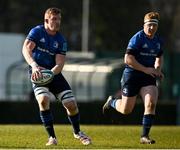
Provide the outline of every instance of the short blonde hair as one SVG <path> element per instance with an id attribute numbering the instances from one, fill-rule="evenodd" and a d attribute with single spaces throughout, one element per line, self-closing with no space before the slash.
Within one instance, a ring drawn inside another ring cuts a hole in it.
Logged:
<path id="1" fill-rule="evenodd" d="M 158 12 L 150 12 L 146 14 L 145 13 L 144 19 L 144 23 L 148 23 L 149 22 L 158 24 L 159 20 L 160 20 L 160 16 Z"/>
<path id="2" fill-rule="evenodd" d="M 61 14 L 61 9 L 54 7 L 50 7 L 52 8 L 48 8 L 45 12 L 44 17 L 44 19 L 48 19 L 51 14 L 57 15 L 58 14 L 62 15 Z"/>

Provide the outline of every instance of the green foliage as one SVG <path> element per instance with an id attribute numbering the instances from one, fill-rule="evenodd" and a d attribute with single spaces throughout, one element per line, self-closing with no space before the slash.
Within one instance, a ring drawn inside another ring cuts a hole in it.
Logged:
<path id="1" fill-rule="evenodd" d="M 106 1 L 102 0 L 94 1 L 96 0 L 92 1 L 91 0 L 92 5 L 91 10 L 92 8 L 91 15 L 91 20 L 96 23 L 96 25 L 94 29 L 94 33 L 96 33 L 95 38 L 95 43 L 97 50 L 99 50 L 120 51 L 122 49 L 126 49 L 128 42 L 130 37 L 143 27 L 143 20 L 144 14 L 148 12 L 151 8 L 151 4 L 147 1 L 141 0 L 136 1 L 128 0 L 120 0 Z"/>
<path id="2" fill-rule="evenodd" d="M 145 13 L 155 10 L 160 12 L 161 18 L 159 31 L 163 37 L 170 38 L 171 31 L 173 26 L 173 19 L 176 15 L 176 0 L 172 0 L 167 2 L 163 0 L 156 1 L 144 0 L 138 0 L 134 1 L 130 0 L 115 0 L 111 1 L 107 0 L 90 0 L 89 23 L 89 50 L 94 51 L 120 51 L 126 49 L 129 39 L 132 35 L 143 27 L 143 18 Z M 43 19 L 44 11 L 49 7 L 58 7 L 62 9 L 62 23 L 61 30 L 69 42 L 69 46 L 71 50 L 75 50 L 77 51 L 81 49 L 81 38 L 82 16 L 82 6 L 83 0 L 75 0 L 77 1 L 69 0 L 50 0 L 52 1 L 46 0 L 43 1 L 39 0 L 26 0 L 26 3 L 22 0 L 10 0 L 6 1 L 2 1 L 0 6 L 1 16 L 0 32 L 11 32 L 22 33 L 27 34 L 32 27 L 39 24 L 43 23 Z"/>
<path id="3" fill-rule="evenodd" d="M 52 148 L 57 149 L 85 149 L 83 148 L 90 149 L 125 149 L 140 148 L 147 149 L 145 148 L 152 149 L 175 149 L 180 148 L 180 127 L 174 126 L 154 126 L 151 133 L 152 137 L 156 139 L 157 143 L 152 145 L 145 145 L 139 144 L 139 138 L 141 127 L 139 126 L 117 126 L 91 125 L 93 126 L 84 125 L 80 128 L 84 131 L 92 138 L 93 144 L 88 146 L 83 145 L 77 140 L 73 138 L 72 133 L 72 128 L 68 125 L 55 125 L 55 128 L 58 140 L 58 146 L 46 147 L 45 144 L 47 141 L 47 136 L 42 126 L 40 125 L 0 125 L 0 148 L 4 148 L 9 149 L 7 148 L 40 149 Z"/>

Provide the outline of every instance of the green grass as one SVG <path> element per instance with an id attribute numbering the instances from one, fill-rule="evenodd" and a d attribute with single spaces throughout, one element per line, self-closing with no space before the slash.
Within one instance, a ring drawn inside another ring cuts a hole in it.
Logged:
<path id="1" fill-rule="evenodd" d="M 79 140 L 73 139 L 71 126 L 67 125 L 55 125 L 55 129 L 58 140 L 58 146 L 46 147 L 45 144 L 47 141 L 47 135 L 44 129 L 41 125 L 0 125 L 0 148 L 18 148 L 27 149 L 25 148 L 34 149 L 44 149 L 48 148 L 55 149 L 98 149 L 130 149 L 128 148 L 135 149 L 133 148 L 141 149 L 139 148 L 146 149 L 175 149 L 180 148 L 180 127 L 176 126 L 154 126 L 151 131 L 151 136 L 156 140 L 156 144 L 148 145 L 139 144 L 139 137 L 141 130 L 141 126 L 120 126 L 122 125 L 115 126 L 93 125 L 82 125 L 81 128 L 84 131 L 91 137 L 93 142 L 91 145 L 87 146 L 82 145 Z"/>

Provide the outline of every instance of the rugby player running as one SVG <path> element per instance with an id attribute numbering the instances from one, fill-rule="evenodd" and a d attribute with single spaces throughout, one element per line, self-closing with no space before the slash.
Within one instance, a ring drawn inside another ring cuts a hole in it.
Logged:
<path id="1" fill-rule="evenodd" d="M 144 15 L 144 24 L 143 29 L 135 34 L 130 40 L 128 44 L 126 52 L 124 57 L 125 67 L 122 77 L 121 81 L 122 95 L 121 99 L 114 98 L 113 96 L 109 96 L 106 102 L 103 107 L 103 113 L 106 109 L 113 108 L 123 114 L 127 114 L 131 113 L 135 105 L 137 96 L 139 93 L 144 103 L 144 114 L 142 120 L 142 133 L 140 139 L 140 143 L 145 144 L 154 144 L 156 140 L 154 140 L 149 137 L 149 133 L 154 120 L 156 106 L 158 98 L 158 89 L 156 83 L 157 78 L 162 79 L 164 76 L 162 72 L 163 56 L 162 45 L 162 41 L 156 33 L 158 29 L 158 25 L 160 18 L 159 13 L 155 12 L 150 12 Z"/>

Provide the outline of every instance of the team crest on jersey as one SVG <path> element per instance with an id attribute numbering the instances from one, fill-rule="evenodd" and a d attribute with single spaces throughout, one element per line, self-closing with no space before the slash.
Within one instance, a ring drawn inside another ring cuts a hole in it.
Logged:
<path id="1" fill-rule="evenodd" d="M 45 43 L 45 38 L 41 38 L 40 41 L 40 42 Z"/>
<path id="2" fill-rule="evenodd" d="M 128 93 L 128 89 L 126 88 L 124 88 L 123 91 L 124 94 L 127 94 Z"/>
<path id="3" fill-rule="evenodd" d="M 144 48 L 148 48 L 148 45 L 146 43 L 141 47 Z"/>
<path id="4" fill-rule="evenodd" d="M 53 45 L 54 48 L 58 48 L 58 42 L 56 40 Z"/>
<path id="5" fill-rule="evenodd" d="M 65 51 L 67 50 L 67 43 L 65 43 L 67 42 L 63 43 L 63 49 L 62 47 L 63 51 Z"/>

